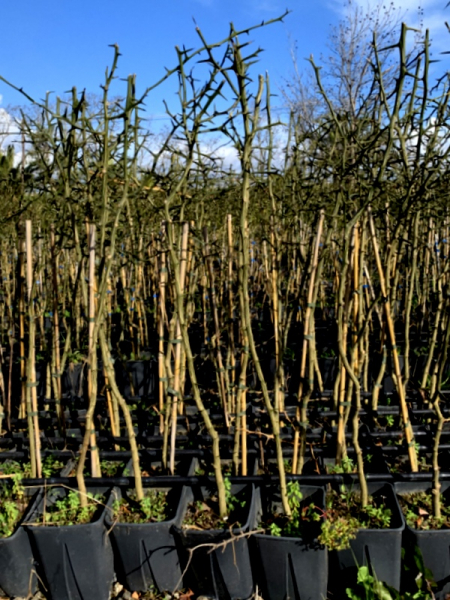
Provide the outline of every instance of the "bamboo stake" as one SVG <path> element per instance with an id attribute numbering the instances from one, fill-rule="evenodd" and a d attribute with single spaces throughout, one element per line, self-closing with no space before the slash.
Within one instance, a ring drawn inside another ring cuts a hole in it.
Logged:
<path id="1" fill-rule="evenodd" d="M 376 262 L 380 280 L 381 290 L 384 302 L 384 310 L 391 342 L 394 367 L 397 383 L 397 389 L 399 397 L 403 423 L 408 449 L 412 472 L 418 472 L 417 454 L 414 441 L 414 437 L 409 417 L 408 407 L 407 407 L 399 361 L 397 352 L 394 325 L 392 319 L 389 300 L 387 296 L 384 274 L 380 258 L 374 223 L 370 206 L 368 210 L 369 218 L 369 222 Z"/>
<path id="2" fill-rule="evenodd" d="M 233 241 L 232 218 L 232 214 L 227 214 L 227 239 L 228 251 L 227 255 L 228 263 L 228 281 L 227 285 L 228 299 L 228 355 L 227 366 L 229 366 L 230 374 L 230 405 L 232 409 L 239 411 L 239 408 L 234 406 L 236 399 L 235 383 L 236 371 L 235 343 L 234 336 L 234 307 L 233 284 Z"/>
<path id="3" fill-rule="evenodd" d="M 103 368 L 103 372 L 105 381 L 105 390 L 107 402 L 108 412 L 110 417 L 111 431 L 113 437 L 116 438 L 118 437 L 120 433 L 117 427 L 118 419 L 118 415 L 116 412 L 113 402 L 116 403 L 116 399 L 112 397 L 111 391 L 108 374 L 105 368 Z M 115 443 L 115 450 L 120 452 L 120 445 Z"/>
<path id="4" fill-rule="evenodd" d="M 165 296 L 167 275 L 166 256 L 166 251 L 162 249 L 160 257 L 159 299 L 158 308 L 158 378 L 159 400 L 159 405 L 160 421 L 159 428 L 161 436 L 164 432 L 164 414 L 165 392 L 166 386 L 164 384 L 167 380 L 165 368 L 164 339 L 164 325 L 166 321 Z M 165 225 L 162 223 L 162 235 L 161 244 L 164 245 L 165 237 Z"/>
<path id="5" fill-rule="evenodd" d="M 11 431 L 11 409 L 12 377 L 13 373 L 12 372 L 14 356 L 15 334 L 16 327 L 15 326 L 15 322 L 13 314 L 13 302 L 11 290 L 11 277 L 8 271 L 6 278 L 7 285 L 6 286 L 8 313 L 8 333 L 10 352 L 8 370 L 8 387 L 5 410 L 6 410 L 7 430 Z M 6 250 L 2 254 L 2 259 L 6 260 Z M 7 265 L 5 261 L 5 274 L 7 271 Z M 13 261 L 12 256 L 11 258 L 11 264 Z"/>
<path id="6" fill-rule="evenodd" d="M 404 384 L 405 396 L 408 382 L 410 378 L 410 331 L 411 317 L 412 303 L 414 292 L 414 283 L 417 271 L 418 243 L 418 237 L 420 214 L 420 209 L 413 218 L 413 232 L 412 251 L 410 277 L 407 280 L 407 291 L 405 313 L 405 347 L 404 351 L 405 363 L 405 377 Z"/>
<path id="7" fill-rule="evenodd" d="M 353 331 L 352 335 L 353 353 L 353 363 L 352 367 L 357 377 L 359 373 L 358 348 L 357 342 L 358 338 L 357 334 L 358 328 L 359 304 L 359 255 L 360 249 L 359 222 L 357 222 L 354 227 L 353 267 Z"/>
<path id="8" fill-rule="evenodd" d="M 54 226 L 52 223 L 50 231 L 50 239 L 52 266 L 53 294 L 53 350 L 55 365 L 55 370 L 52 376 L 55 380 L 56 402 L 57 414 L 60 427 L 65 431 L 64 409 L 62 405 L 61 373 L 60 352 L 59 309 L 58 278 L 58 260 L 55 249 L 55 235 Z"/>
<path id="9" fill-rule="evenodd" d="M 347 403 L 347 410 L 344 410 L 346 406 L 346 400 L 351 381 L 347 389 L 347 370 L 340 355 L 341 371 L 338 404 L 338 417 L 337 444 L 336 461 L 338 465 L 347 454 L 345 435 L 345 429 L 351 406 L 349 400 Z M 341 332 L 337 334 L 341 339 L 342 351 L 345 356 L 347 352 L 348 322 L 347 318 L 341 319 L 338 315 L 338 327 Z M 345 291 L 343 310 L 343 315 L 348 315 L 350 308 L 350 292 L 351 288 L 349 284 Z"/>
<path id="10" fill-rule="evenodd" d="M 209 289 L 209 296 L 213 317 L 215 332 L 213 339 L 213 345 L 215 349 L 216 358 L 215 361 L 218 372 L 219 394 L 224 414 L 225 422 L 227 429 L 228 429 L 230 425 L 228 408 L 227 403 L 227 399 L 225 375 L 221 350 L 220 337 L 220 332 L 219 319 L 217 307 L 215 287 L 213 266 L 210 252 L 207 229 L 205 227 L 203 232 L 205 245 L 205 252 L 210 284 Z"/>
<path id="11" fill-rule="evenodd" d="M 97 350 L 94 338 L 95 318 L 96 311 L 95 308 L 95 267 L 96 245 L 96 228 L 95 224 L 90 224 L 89 227 L 89 319 L 88 327 L 89 343 L 89 357 L 88 361 L 89 365 L 88 376 L 88 392 L 89 398 L 95 397 L 97 393 L 96 386 L 96 374 L 93 378 L 93 371 L 97 369 L 97 358 L 96 354 Z M 96 439 L 95 429 L 92 428 L 90 438 L 91 473 L 92 477 L 101 477 L 100 462 Z"/>
<path id="12" fill-rule="evenodd" d="M 180 392 L 181 344 L 181 327 L 179 315 L 177 318 L 176 333 L 175 363 L 174 370 L 173 396 L 172 405 L 172 422 L 170 452 L 170 461 L 169 465 L 170 473 L 173 475 L 175 471 L 175 454 L 177 426 L 178 403 Z M 186 274 L 188 241 L 189 231 L 189 222 L 184 222 L 182 230 L 180 262 L 180 283 L 181 293 L 184 293 Z"/>
<path id="13" fill-rule="evenodd" d="M 307 420 L 307 409 L 308 399 L 303 400 L 303 387 L 306 371 L 306 362 L 309 339 L 310 315 L 313 307 L 312 304 L 315 280 L 317 270 L 319 249 L 325 215 L 323 209 L 321 209 L 318 224 L 313 254 L 311 270 L 304 321 L 303 341 L 300 371 L 300 381 L 298 390 L 296 416 L 297 420 L 300 424 L 303 440 L 306 436 Z M 300 452 L 300 461 L 299 458 L 299 450 L 300 430 L 296 428 L 294 436 L 294 446 L 292 464 L 292 473 L 302 472 L 298 469 L 303 467 L 304 453 Z"/>
<path id="14" fill-rule="evenodd" d="M 31 397 L 31 406 L 33 421 L 34 444 L 35 448 L 36 475 L 39 479 L 42 475 L 39 426 L 37 396 L 37 387 L 35 368 L 35 317 L 32 290 L 33 292 L 33 261 L 32 238 L 32 225 L 31 220 L 26 220 L 25 225 L 25 231 L 26 259 L 27 267 L 26 272 L 27 292 L 29 319 L 29 342 L 27 372 L 27 392 Z"/>
<path id="15" fill-rule="evenodd" d="M 228 334 L 227 357 L 227 367 L 230 373 L 229 380 L 229 405 L 231 410 L 236 412 L 234 449 L 233 454 L 233 461 L 236 475 L 240 471 L 242 475 L 247 475 L 247 425 L 246 386 L 245 386 L 247 363 L 241 365 L 241 375 L 237 392 L 236 389 L 236 367 L 234 325 L 234 305 L 233 282 L 233 258 L 234 250 L 233 239 L 232 214 L 227 214 L 226 224 L 227 228 L 227 297 L 228 301 L 227 306 L 228 321 L 227 330 Z M 244 360 L 248 361 L 248 351 Z M 242 458 L 239 464 L 239 452 Z"/>
<path id="16" fill-rule="evenodd" d="M 270 228 L 271 252 L 271 279 L 273 315 L 274 340 L 275 352 L 275 367 L 274 390 L 274 402 L 276 410 L 284 410 L 284 398 L 282 398 L 282 383 L 279 379 L 280 373 L 280 358 L 279 305 L 278 276 L 277 253 L 277 249 L 274 226 L 274 219 L 272 214 Z"/>
<path id="17" fill-rule="evenodd" d="M 141 472 L 139 462 L 139 454 L 131 416 L 129 408 L 126 402 L 120 393 L 117 386 L 114 375 L 114 368 L 112 362 L 103 327 L 100 327 L 99 334 L 99 340 L 106 372 L 108 376 L 112 393 L 115 397 L 123 413 L 125 421 L 130 445 L 135 482 L 136 498 L 140 502 L 144 497 Z"/>
<path id="18" fill-rule="evenodd" d="M 24 419 L 27 413 L 26 400 L 26 367 L 25 344 L 25 267 L 24 263 L 25 245 L 25 241 L 21 235 L 18 241 L 19 246 L 18 257 L 18 268 L 19 274 L 18 289 L 19 299 L 18 303 L 19 313 L 19 337 L 20 341 L 19 348 L 20 373 L 21 381 L 21 400 L 19 414 L 19 418 Z"/>

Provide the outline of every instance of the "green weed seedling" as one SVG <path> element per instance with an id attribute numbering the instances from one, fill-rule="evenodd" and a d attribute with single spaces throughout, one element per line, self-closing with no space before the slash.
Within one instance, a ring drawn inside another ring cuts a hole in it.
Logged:
<path id="1" fill-rule="evenodd" d="M 312 503 L 302 506 L 303 495 L 298 481 L 292 481 L 287 483 L 287 494 L 289 506 L 291 510 L 291 517 L 288 519 L 281 515 L 274 515 L 274 520 L 267 524 L 266 528 L 272 536 L 277 536 L 296 537 L 303 538 L 306 533 L 306 528 L 315 522 L 319 522 L 322 518 L 316 506 Z M 263 523 L 260 527 L 264 527 Z"/>
<path id="2" fill-rule="evenodd" d="M 414 546 L 414 548 L 408 547 L 408 550 L 402 547 L 402 564 L 406 575 L 404 578 L 405 584 L 405 593 L 404 598 L 408 600 L 424 600 L 430 598 L 434 598 L 434 591 L 437 587 L 432 571 L 425 566 L 422 554 L 418 546 Z"/>
<path id="3" fill-rule="evenodd" d="M 330 550 L 338 550 L 349 549 L 351 540 L 355 539 L 360 525 L 359 521 L 354 517 L 337 517 L 332 520 L 329 518 L 325 519 L 322 525 L 321 533 L 318 540 Z"/>
<path id="4" fill-rule="evenodd" d="M 347 597 L 351 600 L 430 600 L 435 597 L 429 589 L 422 589 L 423 580 L 419 577 L 415 582 L 416 586 L 416 591 L 402 594 L 393 588 L 383 582 L 378 580 L 375 574 L 371 575 L 369 567 L 361 565 L 358 569 L 356 585 L 354 588 L 346 588 Z"/>
<path id="5" fill-rule="evenodd" d="M 246 504 L 246 500 L 240 500 L 235 496 L 231 492 L 231 482 L 229 478 L 225 477 L 224 479 L 225 493 L 227 508 L 228 515 L 232 514 L 235 511 L 239 508 L 244 508 Z"/>
<path id="6" fill-rule="evenodd" d="M 320 358 L 335 358 L 336 356 L 336 354 L 334 350 L 332 349 L 328 349 L 323 351 L 322 351 L 320 355 Z"/>
<path id="7" fill-rule="evenodd" d="M 49 478 L 53 476 L 58 474 L 64 467 L 64 463 L 52 455 L 47 455 L 42 462 L 42 474 L 44 478 Z"/>
<path id="8" fill-rule="evenodd" d="M 47 525 L 54 525 L 61 526 L 90 523 L 95 513 L 104 500 L 103 496 L 96 494 L 87 494 L 88 503 L 86 507 L 81 507 L 80 497 L 77 491 L 71 490 L 65 497 L 55 501 L 55 503 L 47 507 L 42 516 L 42 524 Z"/>
<path id="9" fill-rule="evenodd" d="M 19 474 L 22 479 L 31 478 L 31 462 L 19 463 L 18 461 L 8 460 L 0 466 L 0 472 L 5 475 L 14 475 Z M 42 462 L 42 476 L 46 479 L 58 474 L 60 470 L 64 467 L 64 463 L 52 455 L 47 455 Z"/>
<path id="10" fill-rule="evenodd" d="M 20 473 L 11 477 L 12 485 L 2 484 L 1 488 L 0 507 L 0 538 L 5 538 L 11 536 L 14 532 L 17 525 L 26 507 L 26 500 Z"/>
<path id="11" fill-rule="evenodd" d="M 120 470 L 124 468 L 125 464 L 124 462 L 113 461 L 103 460 L 100 464 L 100 468 L 102 473 L 106 476 L 111 477 L 115 476 Z"/>
<path id="12" fill-rule="evenodd" d="M 225 476 L 224 481 L 226 506 L 227 508 L 227 517 L 222 518 L 218 515 L 217 496 L 212 496 L 205 501 L 197 500 L 189 505 L 187 511 L 183 524 L 188 527 L 196 526 L 205 529 L 229 527 L 231 523 L 235 528 L 241 525 L 237 518 L 239 511 L 246 507 L 246 500 L 237 497 L 231 493 L 231 482 L 229 478 Z"/>
<path id="13" fill-rule="evenodd" d="M 353 473 L 357 470 L 353 460 L 349 456 L 344 456 L 341 461 L 341 463 L 333 466 L 328 467 L 328 472 L 331 474 L 344 474 Z"/>
<path id="14" fill-rule="evenodd" d="M 113 511 L 114 515 L 120 522 L 133 523 L 161 522 L 167 519 L 167 494 L 163 491 L 147 489 L 144 497 L 139 503 L 132 498 L 128 499 L 123 497 L 113 503 Z"/>
<path id="15" fill-rule="evenodd" d="M 441 517 L 436 517 L 433 513 L 433 498 L 431 493 L 421 492 L 410 493 L 398 497 L 407 523 L 412 529 L 427 530 L 433 530 L 440 529 L 448 525 L 450 521 L 450 505 L 449 507 L 441 494 Z"/>
<path id="16" fill-rule="evenodd" d="M 369 504 L 361 509 L 358 496 L 350 491 L 343 489 L 340 492 L 332 491 L 327 494 L 326 509 L 326 517 L 323 522 L 321 533 L 318 539 L 323 544 L 330 550 L 343 550 L 349 548 L 351 540 L 356 538 L 358 529 L 377 528 L 386 528 L 390 526 L 392 511 L 384 506 L 375 506 L 373 499 L 369 499 Z"/>
<path id="17" fill-rule="evenodd" d="M 20 475 L 21 478 L 26 478 L 31 477 L 31 464 L 28 462 L 23 464 L 13 460 L 8 460 L 3 463 L 0 467 L 0 473 L 4 475 Z"/>
<path id="18" fill-rule="evenodd" d="M 72 352 L 67 354 L 67 363 L 78 364 L 86 360 L 86 357 L 84 353 L 78 350 L 76 350 Z M 70 317 L 70 312 L 69 315 Z"/>

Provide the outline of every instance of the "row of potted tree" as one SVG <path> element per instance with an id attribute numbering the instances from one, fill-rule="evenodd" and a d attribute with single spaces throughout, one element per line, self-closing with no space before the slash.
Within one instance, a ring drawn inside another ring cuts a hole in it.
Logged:
<path id="1" fill-rule="evenodd" d="M 26 500 L 35 488 L 21 486 L 21 471 L 7 459 L 2 465 L 3 492 L 0 508 L 0 586 L 11 595 L 25 594 L 35 585 L 33 559 L 38 561 L 37 572 L 53 597 L 108 598 L 115 571 L 131 589 L 171 591 L 183 581 L 209 597 L 248 598 L 257 580 L 267 599 L 306 594 L 317 598 L 343 581 L 338 573 L 368 561 L 377 579 L 399 589 L 404 518 L 395 491 L 399 494 L 415 545 L 420 548 L 426 567 L 435 560 L 425 541 L 432 528 L 448 525 L 439 464 L 440 439 L 445 428 L 445 385 L 450 327 L 448 304 L 448 212 L 446 206 L 448 81 L 441 79 L 438 99 L 428 97 L 429 36 L 412 56 L 407 56 L 407 26 L 403 26 L 395 50 L 400 74 L 393 90 L 387 90 L 378 44 L 373 43 L 373 85 L 358 115 L 338 113 L 323 87 L 319 68 L 312 62 L 316 86 L 328 110 L 307 133 L 292 113 L 283 160 L 275 157 L 277 126 L 272 120 L 269 76 L 251 82 L 251 68 L 260 51 L 246 55 L 245 32 L 232 28 L 221 44 L 208 44 L 200 30 L 198 50 L 177 49 L 177 63 L 164 77 L 179 76 L 181 104 L 178 113 L 168 109 L 172 128 L 157 152 L 148 147 L 140 116 L 152 86 L 138 98 L 133 76 L 128 78 L 125 99 L 112 103 L 109 91 L 117 72 L 119 48 L 107 73 L 98 110 L 74 89 L 70 100 L 37 102 L 39 117 L 22 116 L 20 125 L 31 149 L 19 176 L 12 164 L 1 186 L 5 212 L 2 233 L 2 346 L 9 349 L 2 357 L 0 434 L 14 442 L 14 434 L 27 431 L 30 475 L 40 487 L 29 506 Z M 411 474 L 420 470 L 412 414 L 425 406 L 433 433 L 432 476 L 421 493 L 413 479 L 403 486 L 367 480 L 361 421 L 362 410 L 380 416 L 381 386 L 387 371 L 393 385 L 387 397 L 396 404 Z M 81 436 L 75 469 L 76 489 L 66 489 L 60 480 L 45 481 L 42 424 L 46 414 L 65 444 L 76 405 Z M 313 410 L 321 409 L 336 436 L 330 489 L 302 484 L 311 432 Z M 189 487 L 176 470 L 182 427 L 185 420 L 198 426 L 190 440 L 205 432 L 211 460 L 185 473 L 198 479 Z M 259 447 L 264 436 L 272 446 L 277 482 L 263 487 L 250 466 L 253 421 L 249 415 L 252 398 L 260 418 Z M 108 433 L 118 454 L 125 444 L 130 456 L 127 485 L 107 483 L 98 445 L 97 421 Z M 237 150 L 239 174 L 218 167 L 202 148 L 202 136 L 219 130 Z M 143 468 L 143 447 L 138 428 L 156 424 L 162 464 Z M 153 358 L 158 382 L 141 388 L 133 374 L 142 355 Z M 320 360 L 334 358 L 331 399 L 327 398 Z M 76 359 L 86 380 L 64 394 L 63 375 L 73 376 Z M 420 376 L 412 371 L 411 353 L 427 345 Z M 339 476 L 353 470 L 352 486 L 343 488 Z M 447 564 L 437 576 L 444 595 Z M 420 130 L 416 147 L 407 142 L 412 130 Z M 120 364 L 128 366 L 128 377 L 120 381 Z M 199 87 L 197 73 L 206 75 Z M 41 368 L 41 397 L 37 373 Z"/>

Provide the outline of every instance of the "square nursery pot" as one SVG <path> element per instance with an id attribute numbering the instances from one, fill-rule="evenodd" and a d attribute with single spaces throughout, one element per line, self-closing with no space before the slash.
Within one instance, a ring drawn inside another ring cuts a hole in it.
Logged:
<path id="1" fill-rule="evenodd" d="M 416 547 L 420 550 L 425 567 L 432 572 L 436 588 L 432 587 L 436 600 L 444 600 L 450 593 L 450 529 L 432 530 L 422 530 L 414 529 L 406 525 L 404 536 L 405 560 L 413 558 Z M 432 492 L 431 482 L 397 482 L 395 486 L 395 490 L 399 496 L 406 494 L 418 492 Z M 441 482 L 441 492 L 447 505 L 450 501 L 450 482 Z M 411 578 L 415 578 L 411 570 L 406 573 L 401 587 L 406 588 Z"/>
<path id="2" fill-rule="evenodd" d="M 0 538 L 0 587 L 7 596 L 14 597 L 26 597 L 36 591 L 37 581 L 35 573 L 33 554 L 29 538 L 26 531 L 19 523 L 13 535 L 6 538 Z M 30 500 L 29 506 L 25 511 L 21 521 L 22 523 L 27 518 L 34 500 Z M 3 501 L 0 495 L 0 503 Z"/>
<path id="3" fill-rule="evenodd" d="M 38 526 L 39 521 L 44 509 L 67 494 L 67 488 L 56 487 L 48 489 L 41 489 L 31 509 L 24 526 L 29 534 L 34 553 L 38 563 L 38 574 L 42 579 L 51 599 L 56 600 L 109 600 L 114 575 L 113 554 L 109 534 L 104 522 L 106 511 L 111 509 L 113 499 L 108 488 L 88 488 L 89 492 L 109 496 L 105 507 L 94 521 L 89 523 L 64 526 Z"/>
<path id="4" fill-rule="evenodd" d="M 179 485 L 177 488 L 151 488 L 157 491 L 166 491 L 170 518 L 164 522 L 130 523 L 113 522 L 112 514 L 106 515 L 106 524 L 111 530 L 111 536 L 114 550 L 116 569 L 119 581 L 128 589 L 141 592 L 154 588 L 159 592 L 174 592 L 180 585 L 182 581 L 182 574 L 174 537 L 172 531 L 174 525 L 180 526 L 188 503 L 188 496 L 184 494 L 180 503 L 182 489 Z M 112 495 L 114 500 L 120 500 L 127 492 L 122 492 L 120 488 L 113 488 Z"/>
<path id="5" fill-rule="evenodd" d="M 180 553 L 181 564 L 183 572 L 187 569 L 183 581 L 184 585 L 196 590 L 198 594 L 209 598 L 237 600 L 250 598 L 253 593 L 253 582 L 248 541 L 247 536 L 233 541 L 233 537 L 249 531 L 250 526 L 255 520 L 256 501 L 254 485 L 246 484 L 236 484 L 231 486 L 231 494 L 246 500 L 243 518 L 243 525 L 239 528 L 203 530 L 174 526 L 174 532 Z M 197 486 L 185 486 L 182 491 L 180 503 L 186 508 L 192 501 L 204 501 L 212 495 L 213 491 L 209 488 Z M 213 550 L 213 546 L 229 540 L 226 544 Z M 182 521 L 185 515 L 185 511 L 182 516 Z"/>
<path id="6" fill-rule="evenodd" d="M 329 552 L 329 590 L 333 592 L 335 596 L 342 592 L 345 598 L 345 588 L 353 586 L 356 581 L 358 567 L 367 565 L 377 579 L 398 590 L 400 586 L 401 565 L 402 536 L 405 526 L 405 522 L 393 487 L 390 483 L 374 482 L 368 484 L 368 493 L 377 501 L 383 502 L 392 512 L 391 524 L 390 528 L 378 529 L 359 529 L 355 539 L 351 541 L 350 549 Z M 359 491 L 359 485 L 354 484 L 349 491 Z"/>
<path id="7" fill-rule="evenodd" d="M 279 537 L 268 534 L 255 534 L 250 541 L 253 558 L 255 577 L 262 596 L 266 600 L 312 600 L 327 598 L 328 558 L 328 550 L 317 541 L 316 535 L 312 535 L 310 541 L 292 537 Z M 254 515 L 255 519 L 251 525 L 253 529 L 258 529 L 261 515 L 268 514 L 281 507 L 280 492 L 272 487 L 262 488 L 262 494 L 257 490 L 256 500 L 257 508 Z M 303 496 L 302 505 L 314 504 L 321 509 L 325 509 L 325 491 L 321 487 L 302 485 L 301 490 Z M 320 523 L 317 523 L 317 535 L 320 534 Z"/>
<path id="8" fill-rule="evenodd" d="M 151 359 L 149 360 L 130 360 L 125 362 L 125 364 L 116 361 L 115 366 L 119 388 L 127 399 L 133 396 L 142 398 L 154 395 L 156 387 L 157 369 L 157 361 Z"/>
<path id="9" fill-rule="evenodd" d="M 188 473 L 189 475 L 198 476 L 206 476 L 215 477 L 213 457 L 212 452 L 205 451 L 201 457 L 193 459 Z M 247 451 L 247 474 L 256 476 L 258 473 L 258 459 L 256 453 L 251 451 Z M 224 477 L 234 476 L 233 460 L 230 458 L 222 458 L 220 462 L 221 462 L 222 473 Z M 241 462 L 239 465 L 239 469 L 241 469 Z"/>
<path id="10" fill-rule="evenodd" d="M 139 453 L 139 461 L 142 477 L 150 477 L 167 476 L 168 474 L 167 470 L 163 470 L 162 461 L 159 457 L 160 453 L 157 454 L 147 450 L 141 450 Z M 194 475 L 199 460 L 189 455 L 176 454 L 175 459 L 175 476 L 183 476 Z M 134 477 L 134 468 L 132 459 L 130 459 L 126 464 L 122 474 L 125 477 Z"/>
<path id="11" fill-rule="evenodd" d="M 36 591 L 37 581 L 34 565 L 34 560 L 29 537 L 27 533 L 21 524 L 27 520 L 37 494 L 34 488 L 30 488 L 24 487 L 24 493 L 28 497 L 29 503 L 13 535 L 7 538 L 0 538 L 0 588 L 7 596 L 16 597 L 26 597 Z M 59 473 L 62 477 L 66 476 L 67 466 Z M 2 501 L 0 494 L 0 506 Z"/>
<path id="12" fill-rule="evenodd" d="M 63 393 L 67 393 L 73 396 L 82 396 L 85 378 L 84 362 L 80 362 L 78 363 L 69 363 L 62 376 L 62 389 Z"/>

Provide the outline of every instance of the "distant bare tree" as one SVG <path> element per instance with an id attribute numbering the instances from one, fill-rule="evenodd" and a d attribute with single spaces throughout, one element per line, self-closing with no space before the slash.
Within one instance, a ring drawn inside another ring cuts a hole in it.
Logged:
<path id="1" fill-rule="evenodd" d="M 390 48 L 379 53 L 385 87 L 389 90 L 394 82 L 397 54 L 394 45 L 398 42 L 402 13 L 392 2 L 388 5 L 380 1 L 375 4 L 369 1 L 364 9 L 357 0 L 345 0 L 344 16 L 337 25 L 331 28 L 328 44 L 328 55 L 321 56 L 321 78 L 326 92 L 336 111 L 353 120 L 366 110 L 371 102 L 371 87 L 374 81 L 372 65 L 373 61 L 373 41 L 375 37 L 379 49 Z M 298 127 L 305 132 L 313 127 L 318 117 L 326 111 L 322 98 L 317 89 L 316 80 L 311 70 L 307 67 L 300 69 L 298 61 L 296 46 L 291 51 L 294 69 L 292 78 L 284 84 L 282 91 L 289 108 L 298 118 Z"/>
<path id="2" fill-rule="evenodd" d="M 324 61 L 324 69 L 323 78 L 327 85 L 327 93 L 336 106 L 346 113 L 350 113 L 353 118 L 357 117 L 359 111 L 365 106 L 373 80 L 373 72 L 371 66 L 373 59 L 373 44 L 374 34 L 379 50 L 394 45 L 398 42 L 402 15 L 392 2 L 387 6 L 381 1 L 374 7 L 369 1 L 365 9 L 356 0 L 346 0 L 346 8 L 345 17 L 335 26 L 331 30 L 328 46 L 330 52 Z M 380 53 L 383 77 L 386 88 L 390 89 L 392 81 L 396 74 L 394 62 L 398 53 L 392 49 Z"/>

